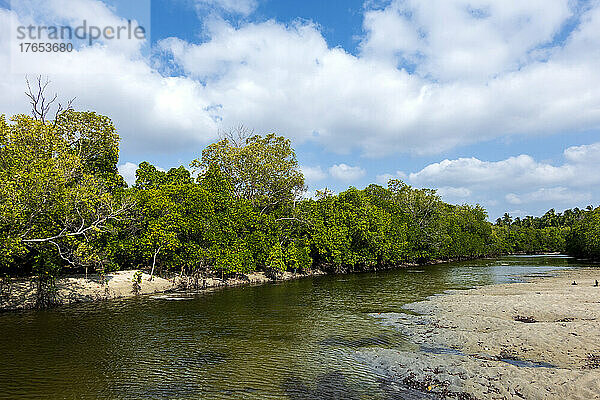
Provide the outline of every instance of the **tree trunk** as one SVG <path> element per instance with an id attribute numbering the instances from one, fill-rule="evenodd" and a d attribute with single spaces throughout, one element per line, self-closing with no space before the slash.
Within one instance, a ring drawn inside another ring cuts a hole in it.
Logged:
<path id="1" fill-rule="evenodd" d="M 156 260 L 158 254 L 161 249 L 161 247 L 159 247 L 155 252 L 153 256 L 153 260 L 151 272 L 150 276 L 149 281 L 152 281 L 153 276 L 155 268 Z"/>

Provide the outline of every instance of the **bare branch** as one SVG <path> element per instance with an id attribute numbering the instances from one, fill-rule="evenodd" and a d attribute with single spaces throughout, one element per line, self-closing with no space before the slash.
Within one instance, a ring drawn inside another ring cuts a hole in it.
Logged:
<path id="1" fill-rule="evenodd" d="M 54 127 L 56 127 L 57 122 L 60 115 L 63 113 L 73 109 L 72 105 L 76 98 L 71 98 L 67 103 L 65 107 L 63 107 L 62 103 L 58 103 L 58 106 L 55 114 L 54 121 Z"/>
<path id="2" fill-rule="evenodd" d="M 58 251 L 58 253 L 61 259 L 62 259 L 71 265 L 75 266 L 76 264 L 65 255 L 63 253 L 59 244 L 52 240 L 49 240 L 49 243 L 55 245 Z"/>
<path id="3" fill-rule="evenodd" d="M 46 90 L 51 82 L 46 76 L 45 81 L 40 74 L 36 79 L 36 86 L 32 87 L 28 77 L 25 77 L 27 89 L 25 94 L 29 99 L 32 111 L 32 115 L 35 119 L 44 123 L 46 121 L 53 104 L 57 101 L 57 94 L 55 94 L 50 98 L 46 98 Z M 72 104 L 75 99 L 73 98 L 67 102 L 66 108 L 62 106 L 62 104 L 58 103 L 57 110 L 55 114 L 54 123 L 56 126 L 56 118 L 62 113 L 68 110 L 72 109 Z"/>
<path id="4" fill-rule="evenodd" d="M 98 215 L 95 221 L 86 226 L 82 225 L 80 228 L 73 232 L 67 232 L 65 227 L 59 234 L 45 238 L 25 239 L 21 240 L 25 243 L 42 243 L 49 242 L 70 237 L 84 236 L 92 230 L 102 230 L 105 228 L 104 224 L 110 220 L 119 220 L 121 215 L 125 213 L 128 209 L 127 205 L 119 209 L 120 210 L 113 211 L 107 215 L 103 216 Z"/>
<path id="5" fill-rule="evenodd" d="M 231 128 L 227 131 L 223 130 L 219 130 L 218 135 L 221 140 L 227 139 L 232 146 L 238 148 L 244 147 L 247 141 L 250 137 L 254 136 L 254 130 L 249 128 L 242 124 L 241 124 L 236 127 Z"/>

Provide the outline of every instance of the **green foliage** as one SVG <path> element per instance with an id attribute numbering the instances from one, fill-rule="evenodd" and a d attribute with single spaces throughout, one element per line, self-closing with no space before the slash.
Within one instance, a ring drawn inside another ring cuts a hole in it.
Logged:
<path id="1" fill-rule="evenodd" d="M 59 136 L 67 141 L 73 153 L 80 158 L 85 172 L 115 186 L 123 186 L 124 182 L 118 173 L 117 166 L 119 151 L 119 137 L 111 120 L 107 117 L 91 112 L 80 112 L 69 109 L 64 112 L 60 113 L 53 124 L 54 129 Z"/>
<path id="2" fill-rule="evenodd" d="M 310 256 L 310 249 L 307 245 L 300 247 L 296 243 L 292 243 L 285 248 L 284 257 L 284 262 L 288 269 L 294 271 L 294 272 L 311 270 L 312 265 L 312 259 Z"/>
<path id="3" fill-rule="evenodd" d="M 288 139 L 274 134 L 269 134 L 264 137 L 257 135 L 246 138 L 242 144 L 226 138 L 203 149 L 201 160 L 194 160 L 190 165 L 202 173 L 206 172 L 211 168 L 218 170 L 230 181 L 235 198 L 249 200 L 255 207 L 268 208 L 284 206 L 299 198 L 304 188 L 304 179 L 302 174 L 299 170 L 295 154 Z"/>
<path id="4" fill-rule="evenodd" d="M 54 265 L 65 266 L 91 265 L 100 262 L 102 256 L 92 244 L 100 235 L 108 233 L 108 222 L 124 215 L 124 207 L 116 202 L 114 194 L 122 188 L 122 178 L 117 174 L 118 140 L 110 119 L 91 113 L 80 113 L 70 110 L 59 115 L 55 122 L 43 122 L 24 115 L 16 115 L 8 124 L 3 116 L 0 120 L 0 269 L 12 273 L 27 273 L 44 274 L 57 269 L 42 266 Z"/>
<path id="5" fill-rule="evenodd" d="M 133 275 L 132 280 L 132 291 L 135 295 L 139 295 L 141 292 L 142 275 L 143 275 L 142 271 L 137 270 Z"/>
<path id="6" fill-rule="evenodd" d="M 600 207 L 597 208 L 586 213 L 584 217 L 575 224 L 568 238 L 568 242 L 567 249 L 570 254 L 580 257 L 595 259 L 600 259 Z"/>
<path id="7" fill-rule="evenodd" d="M 540 217 L 527 216 L 522 219 L 518 217 L 513 219 L 507 212 L 503 217 L 498 219 L 493 227 L 493 234 L 496 245 L 496 253 L 526 253 L 531 254 L 549 252 L 566 252 L 573 255 L 581 255 L 577 243 L 580 238 L 571 231 L 581 225 L 582 221 L 590 211 L 575 208 L 566 210 L 562 213 L 557 213 L 553 208 Z M 586 240 L 593 240 L 589 236 Z"/>
<path id="8" fill-rule="evenodd" d="M 391 181 L 388 189 L 373 184 L 363 190 L 352 188 L 336 196 L 328 195 L 315 200 L 307 200 L 300 204 L 301 215 L 308 223 L 307 232 L 316 264 L 335 271 L 389 267 L 409 262 L 420 262 L 436 259 L 442 259 L 475 257 L 488 254 L 492 246 L 490 224 L 486 221 L 487 215 L 480 206 L 453 206 L 443 203 L 433 190 L 415 189 L 399 181 Z"/>
<path id="9" fill-rule="evenodd" d="M 263 270 L 275 278 L 286 270 L 303 271 L 316 267 L 335 272 L 387 268 L 407 263 L 479 257 L 487 255 L 520 252 L 568 251 L 576 256 L 600 258 L 600 209 L 549 211 L 541 217 L 513 218 L 507 213 L 493 225 L 487 222 L 487 214 L 481 206 L 445 204 L 434 190 L 414 188 L 399 180 L 390 181 L 387 188 L 373 184 L 362 190 L 353 187 L 336 195 L 328 191 L 320 192 L 316 199 L 300 199 L 305 183 L 289 140 L 275 135 L 227 138 L 208 146 L 191 165 L 199 174 L 195 180 L 184 166 L 164 172 L 147 162 L 140 163 L 133 187 L 127 188 L 117 171 L 118 137 L 109 118 L 90 112 L 78 112 L 68 109 L 50 123 L 18 114 L 7 122 L 4 116 L 0 116 L 0 275 L 36 274 L 41 294 L 40 305 L 51 303 L 55 276 L 65 267 L 92 267 L 104 272 L 125 268 L 150 268 L 158 273 L 214 274 L 223 277 Z M 134 290 L 139 289 L 141 273 L 134 278 Z"/>
<path id="10" fill-rule="evenodd" d="M 286 265 L 284 261 L 284 255 L 281 244 L 277 241 L 270 249 L 267 261 L 267 272 L 272 276 L 276 277 L 280 274 L 286 270 Z"/>

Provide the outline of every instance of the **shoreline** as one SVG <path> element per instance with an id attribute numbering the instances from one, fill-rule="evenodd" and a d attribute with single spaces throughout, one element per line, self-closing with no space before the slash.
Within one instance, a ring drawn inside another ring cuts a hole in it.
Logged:
<path id="1" fill-rule="evenodd" d="M 123 270 L 105 274 L 104 279 L 98 274 L 77 274 L 60 276 L 56 280 L 56 296 L 52 307 L 56 307 L 84 302 L 102 301 L 134 297 L 140 295 L 148 295 L 175 292 L 190 294 L 199 293 L 222 288 L 273 283 L 314 276 L 377 272 L 421 266 L 427 266 L 489 258 L 493 256 L 451 258 L 446 260 L 436 259 L 420 263 L 412 262 L 394 266 L 384 266 L 367 270 L 361 269 L 345 269 L 327 272 L 323 269 L 316 269 L 301 273 L 285 272 L 274 281 L 263 272 L 255 272 L 223 280 L 213 276 L 202 278 L 201 288 L 188 289 L 189 279 L 182 279 L 177 276 L 168 279 L 154 275 L 150 282 L 150 275 L 142 270 Z M 11 279 L 8 291 L 5 285 L 0 286 L 0 312 L 23 310 L 36 308 L 36 283 L 34 277 Z M 138 271 L 142 271 L 142 281 L 137 294 L 133 286 L 133 276 Z M 553 255 L 557 253 L 540 253 L 539 255 Z M 509 254 L 508 256 L 522 254 Z"/>
<path id="2" fill-rule="evenodd" d="M 201 293 L 222 288 L 273 283 L 326 274 L 319 270 L 314 270 L 303 273 L 297 273 L 285 272 L 274 281 L 263 272 L 256 272 L 238 277 L 222 280 L 215 277 L 207 277 L 200 280 L 201 287 L 197 289 L 185 289 L 183 285 L 190 283 L 185 279 L 181 279 L 177 276 L 171 279 L 167 279 L 154 275 L 150 281 L 150 275 L 142 271 L 142 279 L 138 289 L 134 289 L 134 275 L 138 270 L 124 270 L 105 274 L 104 281 L 99 274 L 90 274 L 86 277 L 82 274 L 62 276 L 56 279 L 56 296 L 52 307 L 58 307 L 77 303 L 101 301 L 134 297 L 138 296 L 176 292 L 184 292 L 188 294 Z M 34 278 L 25 278 L 12 280 L 9 293 L 0 293 L 0 312 L 35 309 L 36 303 L 36 283 Z"/>
<path id="3" fill-rule="evenodd" d="M 102 301 L 134 297 L 140 295 L 148 295 L 175 292 L 190 294 L 199 293 L 222 288 L 273 283 L 315 276 L 373 272 L 377 272 L 421 266 L 436 265 L 469 260 L 489 258 L 487 256 L 473 258 L 469 257 L 443 260 L 436 259 L 421 263 L 406 263 L 394 266 L 384 266 L 367 270 L 359 269 L 345 269 L 335 272 L 327 272 L 322 269 L 315 269 L 302 273 L 285 272 L 275 280 L 266 276 L 265 272 L 256 272 L 222 280 L 213 276 L 200 279 L 203 283 L 200 289 L 185 289 L 188 280 L 181 279 L 177 276 L 168 279 L 154 275 L 150 282 L 150 275 L 142 270 L 123 270 L 105 274 L 105 281 L 97 274 L 79 274 L 59 276 L 56 280 L 56 299 L 52 307 L 56 307 L 84 302 Z M 34 276 L 29 278 L 15 278 L 11 280 L 9 294 L 4 287 L 0 287 L 0 312 L 23 310 L 36 308 L 36 284 Z M 137 294 L 133 288 L 133 276 L 138 271 L 142 271 L 142 282 Z"/>
<path id="4" fill-rule="evenodd" d="M 383 324 L 400 330 L 414 346 L 413 350 L 402 351 L 395 349 L 370 349 L 357 353 L 357 358 L 400 387 L 414 387 L 439 398 L 488 399 L 520 399 L 524 398 L 559 399 L 600 399 L 600 287 L 595 286 L 596 279 L 600 279 L 600 268 L 583 267 L 574 269 L 554 271 L 552 277 L 536 277 L 521 283 L 496 284 L 465 290 L 455 290 L 407 305 L 405 309 L 414 314 L 392 313 L 372 316 Z"/>

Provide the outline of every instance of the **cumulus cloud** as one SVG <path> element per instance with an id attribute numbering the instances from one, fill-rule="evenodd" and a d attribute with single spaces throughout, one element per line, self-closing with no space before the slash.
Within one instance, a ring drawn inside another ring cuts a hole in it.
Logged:
<path id="1" fill-rule="evenodd" d="M 376 175 L 376 182 L 381 185 L 387 185 L 388 181 L 391 180 L 396 179 L 405 180 L 407 179 L 407 175 L 402 171 L 396 171 L 396 173 L 394 174 L 388 174 L 390 173 Z"/>
<path id="2" fill-rule="evenodd" d="M 209 109 L 211 104 L 202 98 L 203 87 L 201 83 L 189 78 L 163 76 L 154 69 L 148 60 L 141 56 L 140 48 L 127 48 L 99 43 L 93 46 L 77 49 L 70 53 L 45 54 L 43 62 L 36 65 L 45 68 L 52 83 L 50 90 L 57 91 L 61 99 L 76 98 L 75 105 L 76 109 L 90 109 L 111 117 L 121 136 L 121 147 L 126 152 L 139 154 L 154 151 L 165 153 L 173 153 L 192 146 L 200 146 L 215 138 L 218 126 Z M 0 8 L 0 26 L 5 27 L 21 25 L 26 21 L 37 20 L 45 16 L 54 20 L 54 15 L 70 20 L 88 15 L 89 23 L 117 23 L 122 20 L 112 14 L 111 10 L 101 2 L 93 0 L 79 0 L 67 7 L 60 1 L 45 2 L 44 12 L 33 17 L 19 15 L 14 11 Z M 8 67 L 15 71 L 28 71 L 29 65 L 26 59 L 11 59 L 9 34 L 0 37 L 0 87 L 4 95 L 0 99 L 0 109 L 9 115 L 24 112 L 30 108 L 23 93 L 25 85 L 25 74 L 12 74 Z M 93 19 L 96 14 L 101 18 L 98 22 Z"/>
<path id="3" fill-rule="evenodd" d="M 486 161 L 475 158 L 461 158 L 433 163 L 416 172 L 410 173 L 407 182 L 414 186 L 437 188 L 440 195 L 449 201 L 461 201 L 466 198 L 469 202 L 478 202 L 490 208 L 491 212 L 502 214 L 502 204 L 517 205 L 527 205 L 531 207 L 531 214 L 539 213 L 545 207 L 554 207 L 558 205 L 567 207 L 584 206 L 600 194 L 596 188 L 600 185 L 600 175 L 598 171 L 600 164 L 600 143 L 569 147 L 563 151 L 565 161 L 558 165 L 537 161 L 529 155 L 522 155 L 498 161 Z M 499 202 L 498 199 L 503 199 L 506 203 Z"/>
<path id="4" fill-rule="evenodd" d="M 576 146 L 570 147 L 564 151 L 564 155 L 566 159 L 573 163 L 577 163 L 600 164 L 600 143 L 593 143 L 595 144 Z"/>
<path id="5" fill-rule="evenodd" d="M 304 176 L 305 180 L 309 185 L 322 180 L 326 179 L 328 176 L 326 172 L 319 166 L 312 167 L 310 166 L 300 166 L 300 169 Z"/>
<path id="6" fill-rule="evenodd" d="M 437 189 L 437 193 L 444 198 L 466 198 L 472 195 L 472 191 L 470 189 L 463 187 L 441 187 Z"/>
<path id="7" fill-rule="evenodd" d="M 360 167 L 346 165 L 348 164 L 341 163 L 332 166 L 325 171 L 319 166 L 314 167 L 306 166 L 300 166 L 300 170 L 301 170 L 309 187 L 310 188 L 322 181 L 330 177 L 345 183 L 351 183 L 358 180 L 366 175 L 366 170 Z"/>
<path id="8" fill-rule="evenodd" d="M 539 0 L 528 1 L 510 0 L 499 2 L 492 0 L 453 0 L 434 0 L 425 2 L 418 0 L 394 0 L 384 10 L 367 11 L 363 24 L 368 35 L 361 45 L 362 53 L 366 56 L 402 64 L 414 65 L 419 75 L 445 81 L 486 80 L 504 72 L 513 71 L 536 59 L 536 54 L 530 53 L 541 45 L 550 43 L 568 18 L 575 12 L 569 6 L 569 0 L 558 0 L 550 2 Z"/>
<path id="9" fill-rule="evenodd" d="M 126 162 L 126 163 L 118 166 L 118 170 L 119 174 L 123 177 L 126 183 L 131 186 L 135 183 L 136 179 L 136 172 L 139 166 L 135 164 L 130 162 Z"/>
<path id="10" fill-rule="evenodd" d="M 146 45 L 150 34 L 150 25 L 143 26 L 145 39 L 139 39 L 134 36 L 126 34 L 127 30 L 117 33 L 118 27 L 127 27 L 131 22 L 131 29 L 137 28 L 141 23 L 135 18 L 125 18 L 116 14 L 112 8 L 100 0 L 12 0 L 11 9 L 15 16 L 13 20 L 12 31 L 7 37 L 14 37 L 18 25 L 46 26 L 69 26 L 74 29 L 83 25 L 84 21 L 88 30 L 92 27 L 100 29 L 111 27 L 113 31 L 112 37 L 109 41 L 100 33 L 92 42 L 109 48 L 114 53 L 122 53 L 132 57 L 139 55 L 142 46 Z M 43 55 L 27 52 L 13 51 L 11 57 L 25 61 L 13 66 L 12 72 L 49 73 L 64 73 L 65 71 L 54 67 L 55 61 L 46 62 L 55 55 L 47 53 Z M 137 13 L 149 21 L 150 9 L 150 1 L 137 2 Z M 48 30 L 34 30 L 31 39 L 43 42 L 48 41 Z M 82 45 L 89 45 L 88 38 L 78 41 L 76 32 L 70 41 L 77 49 Z M 77 70 L 78 73 L 85 73 L 85 70 Z M 104 70 L 107 74 L 113 72 L 110 70 Z M 20 41 L 15 40 L 13 44 L 17 45 Z M 43 57 L 43 62 L 38 61 Z M 56 55 L 64 56 L 64 53 Z"/>
<path id="11" fill-rule="evenodd" d="M 505 197 L 507 202 L 514 205 L 543 202 L 543 203 L 564 204 L 575 204 L 592 200 L 592 194 L 584 192 L 575 192 L 565 187 L 554 187 L 552 188 L 541 188 L 535 191 L 526 193 L 519 195 L 512 193 L 507 194 Z"/>
<path id="12" fill-rule="evenodd" d="M 329 170 L 330 175 L 335 179 L 347 182 L 352 182 L 357 180 L 365 176 L 366 172 L 363 168 L 355 166 L 350 166 L 346 164 L 342 163 L 341 164 L 337 164 L 330 167 Z"/>
<path id="13" fill-rule="evenodd" d="M 313 140 L 335 151 L 359 150 L 367 155 L 378 156 L 400 152 L 437 153 L 459 145 L 511 135 L 551 134 L 597 128 L 600 118 L 596 111 L 600 103 L 599 45 L 591 32 L 600 26 L 600 15 L 595 6 L 578 17 L 567 1 L 545 2 L 506 2 L 480 1 L 477 8 L 471 9 L 466 1 L 444 1 L 431 4 L 417 1 L 395 2 L 384 10 L 368 11 L 365 16 L 365 35 L 358 57 L 338 48 L 329 48 L 317 26 L 310 23 L 296 23 L 288 26 L 272 21 L 245 24 L 237 28 L 220 19 L 207 23 L 208 41 L 196 44 L 173 38 L 161 42 L 161 46 L 188 75 L 207 83 L 207 93 L 214 104 L 220 104 L 219 117 L 230 124 L 242 120 L 260 128 L 277 126 L 299 141 Z M 581 22 L 564 43 L 554 42 L 554 37 L 568 19 L 576 16 Z M 414 64 L 412 68 L 403 68 L 405 62 Z"/>
<path id="14" fill-rule="evenodd" d="M 195 43 L 175 38 L 164 39 L 158 46 L 160 56 L 151 63 L 136 48 L 125 51 L 102 45 L 53 60 L 55 67 L 74 73 L 51 79 L 70 97 L 77 96 L 79 105 L 113 116 L 123 135 L 123 148 L 141 148 L 173 153 L 209 141 L 220 128 L 244 123 L 260 132 L 284 132 L 297 143 L 309 142 L 334 152 L 357 152 L 374 157 L 409 152 L 420 154 L 438 153 L 461 145 L 513 135 L 545 135 L 597 129 L 600 124 L 600 71 L 597 67 L 600 61 L 600 4 L 580 7 L 565 0 L 528 2 L 479 0 L 475 3 L 463 0 L 395 1 L 382 10 L 366 10 L 364 23 L 365 35 L 355 56 L 338 47 L 331 49 L 316 25 L 309 22 L 297 22 L 287 25 L 272 20 L 235 26 L 220 18 L 209 17 L 204 22 L 203 42 Z M 204 0 L 200 2 L 241 13 L 252 13 L 255 1 Z M 22 92 L 22 81 L 3 73 L 0 84 L 9 94 Z M 93 0 L 76 0 L 77 16 L 93 12 L 101 2 Z M 553 40 L 565 23 L 573 19 L 580 24 L 562 41 Z M 52 13 L 68 18 L 75 7 L 57 7 L 61 0 L 49 2 Z M 10 18 L 29 18 L 0 8 L 0 25 L 10 26 Z M 0 65 L 9 65 L 7 43 L 0 40 Z M 178 77 L 162 76 L 160 71 L 181 71 Z M 5 106 L 11 95 L 0 100 L 3 111 L 18 108 Z M 109 8 L 98 14 L 111 17 Z"/>
<path id="15" fill-rule="evenodd" d="M 476 158 L 461 158 L 454 160 L 446 160 L 428 165 L 420 171 L 410 174 L 410 181 L 420 184 L 437 184 L 442 183 L 454 186 L 461 186 L 468 185 L 473 186 L 492 185 L 496 187 L 513 187 L 517 185 L 522 187 L 537 184 L 552 184 L 570 181 L 577 176 L 577 168 L 569 164 L 556 167 L 549 164 L 536 162 L 531 156 L 521 155 L 496 162 L 483 161 Z"/>
<path id="16" fill-rule="evenodd" d="M 474 157 L 451 160 L 447 159 L 437 163 L 432 163 L 421 170 L 410 174 L 409 178 L 411 182 L 422 185 L 435 185 L 466 186 L 481 188 L 492 186 L 498 189 L 527 188 L 538 186 L 548 186 L 560 185 L 570 187 L 584 187 L 600 183 L 600 175 L 597 170 L 600 163 L 600 142 L 587 145 L 573 146 L 565 149 L 563 154 L 566 161 L 559 166 L 537 161 L 529 155 L 521 155 L 494 162 L 480 160 Z"/>

